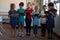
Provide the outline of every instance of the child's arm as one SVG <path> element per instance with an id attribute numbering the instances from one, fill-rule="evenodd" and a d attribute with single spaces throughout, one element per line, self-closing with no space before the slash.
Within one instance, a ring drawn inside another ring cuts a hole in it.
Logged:
<path id="1" fill-rule="evenodd" d="M 55 18 L 57 14 L 57 12 L 53 13 L 54 12 L 50 12 Z"/>
<path id="2" fill-rule="evenodd" d="M 34 18 L 34 15 L 33 17 L 34 13 L 31 13 L 32 18 Z"/>
<path id="3" fill-rule="evenodd" d="M 9 12 L 8 16 L 10 17 L 13 16 L 17 16 L 15 14 L 11 14 Z"/>
<path id="4" fill-rule="evenodd" d="M 11 17 L 11 12 L 9 10 L 8 15 L 8 17 Z"/>
<path id="5" fill-rule="evenodd" d="M 8 14 L 8 18 L 9 17 L 12 15 Z"/>

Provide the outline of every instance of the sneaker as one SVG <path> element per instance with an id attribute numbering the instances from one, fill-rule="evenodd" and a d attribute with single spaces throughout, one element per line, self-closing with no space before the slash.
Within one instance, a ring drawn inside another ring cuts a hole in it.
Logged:
<path id="1" fill-rule="evenodd" d="M 18 34 L 19 37 L 22 37 L 22 35 L 20 31 Z"/>
<path id="2" fill-rule="evenodd" d="M 40 35 L 43 37 L 45 37 L 45 35 Z"/>
<path id="3" fill-rule="evenodd" d="M 25 35 L 23 31 L 21 34 L 23 37 Z"/>

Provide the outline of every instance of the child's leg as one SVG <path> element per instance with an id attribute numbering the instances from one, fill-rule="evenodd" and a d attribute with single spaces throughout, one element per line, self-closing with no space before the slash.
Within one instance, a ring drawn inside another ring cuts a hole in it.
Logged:
<path id="1" fill-rule="evenodd" d="M 24 20 L 26 21 L 26 34 L 28 34 L 28 27 L 29 27 L 28 23 L 28 19 Z"/>
<path id="2" fill-rule="evenodd" d="M 12 30 L 14 30 L 14 38 L 16 35 L 16 27 Z"/>
<path id="3" fill-rule="evenodd" d="M 12 27 L 10 28 L 11 34 L 13 37 L 13 28 Z"/>
<path id="4" fill-rule="evenodd" d="M 30 35 L 31 31 L 31 19 L 29 19 L 28 26 L 29 26 L 28 29 L 30 31 L 28 31 Z"/>
<path id="5" fill-rule="evenodd" d="M 11 27 L 10 31 L 11 29 L 11 36 L 14 37 L 15 37 L 15 32 L 14 27 Z"/>
<path id="6" fill-rule="evenodd" d="M 31 29 L 31 19 L 26 19 L 26 32 L 30 37 Z"/>
<path id="7" fill-rule="evenodd" d="M 49 27 L 48 30 L 48 38 L 51 39 L 52 39 L 53 28 Z"/>
<path id="8" fill-rule="evenodd" d="M 18 25 L 19 27 L 18 31 L 20 34 L 21 30 L 21 24 L 20 21 Z"/>
<path id="9" fill-rule="evenodd" d="M 21 25 L 21 35 L 24 36 L 25 35 L 24 30 L 24 22 L 22 22 Z"/>
<path id="10" fill-rule="evenodd" d="M 38 25 L 34 25 L 34 34 L 37 35 L 38 27 Z"/>
<path id="11" fill-rule="evenodd" d="M 22 23 L 20 21 L 19 24 L 18 35 L 19 36 L 21 37 L 22 35 Z"/>
<path id="12" fill-rule="evenodd" d="M 46 24 L 41 24 L 41 33 L 42 35 L 40 36 L 45 36 L 46 28 Z"/>
<path id="13" fill-rule="evenodd" d="M 24 29 L 24 22 L 22 22 L 21 25 L 20 30 L 21 28 L 21 32 L 25 32 L 23 31 Z"/>

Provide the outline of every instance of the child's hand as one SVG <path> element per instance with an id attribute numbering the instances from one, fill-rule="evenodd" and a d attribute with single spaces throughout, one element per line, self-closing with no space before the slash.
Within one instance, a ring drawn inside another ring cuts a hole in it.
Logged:
<path id="1" fill-rule="evenodd" d="M 42 19 L 43 18 L 47 15 L 41 15 Z"/>
<path id="2" fill-rule="evenodd" d="M 48 13 L 53 14 L 51 11 Z"/>
<path id="3" fill-rule="evenodd" d="M 11 14 L 11 16 L 15 16 L 15 14 Z"/>
<path id="4" fill-rule="evenodd" d="M 15 14 L 11 14 L 12 17 L 17 17 L 19 15 Z"/>

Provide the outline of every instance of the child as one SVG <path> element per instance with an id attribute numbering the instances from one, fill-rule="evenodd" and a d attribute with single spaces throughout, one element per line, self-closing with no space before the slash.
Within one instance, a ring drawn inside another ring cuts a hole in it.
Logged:
<path id="1" fill-rule="evenodd" d="M 38 6 L 35 6 L 35 12 L 32 13 L 33 19 L 33 23 L 34 27 L 33 31 L 34 29 L 34 34 L 36 38 L 37 36 L 38 27 L 39 21 L 39 17 Z"/>
<path id="2" fill-rule="evenodd" d="M 22 1 L 20 4 L 19 2 L 19 7 L 20 7 L 17 11 L 17 12 L 19 15 L 18 19 L 19 21 L 19 29 L 20 33 L 19 31 L 19 36 L 24 36 L 24 31 L 23 33 L 24 27 L 24 14 L 25 10 L 23 9 L 24 3 Z"/>
<path id="3" fill-rule="evenodd" d="M 31 24 L 32 18 L 31 13 L 33 12 L 33 8 L 32 10 L 30 2 L 28 2 L 27 7 L 25 13 L 26 11 L 26 20 L 25 18 L 26 26 L 26 35 L 29 36 L 30 36 L 31 30 Z"/>
<path id="4" fill-rule="evenodd" d="M 13 3 L 11 3 L 9 13 L 8 11 L 9 15 L 8 16 L 10 17 L 10 21 L 11 29 L 11 34 L 14 38 L 16 34 L 16 30 L 17 20 L 17 16 L 15 8 L 15 4 Z M 14 31 L 14 35 L 13 33 Z"/>
<path id="5" fill-rule="evenodd" d="M 49 3 L 48 6 L 49 8 L 48 13 L 49 11 L 47 19 L 49 20 L 47 20 L 48 26 L 48 38 L 51 39 L 52 39 L 53 28 L 55 27 L 54 24 L 54 20 L 55 22 L 54 18 L 55 18 L 57 14 L 56 15 L 57 11 L 54 7 L 54 4 L 53 3 Z"/>
<path id="6" fill-rule="evenodd" d="M 46 19 L 47 21 L 46 14 L 46 5 L 45 5 L 42 7 L 43 11 L 42 9 L 40 16 L 41 14 L 41 19 L 40 17 L 41 21 L 41 34 L 43 35 L 40 35 L 44 37 L 45 35 L 47 25 L 46 24 Z"/>

